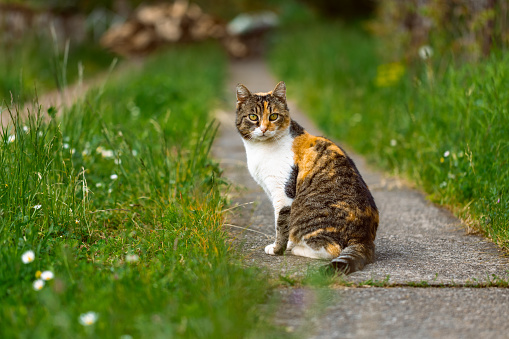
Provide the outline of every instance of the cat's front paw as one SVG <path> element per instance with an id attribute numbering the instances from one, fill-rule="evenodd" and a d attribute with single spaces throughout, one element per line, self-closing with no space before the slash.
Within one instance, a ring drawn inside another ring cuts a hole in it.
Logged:
<path id="1" fill-rule="evenodd" d="M 270 255 L 276 255 L 274 249 L 276 245 L 274 242 L 273 244 L 267 245 L 265 248 L 265 252 Z"/>

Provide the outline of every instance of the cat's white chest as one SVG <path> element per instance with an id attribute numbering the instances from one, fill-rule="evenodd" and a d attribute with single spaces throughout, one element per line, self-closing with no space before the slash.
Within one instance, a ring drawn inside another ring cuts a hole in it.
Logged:
<path id="1" fill-rule="evenodd" d="M 291 173 L 294 162 L 294 153 L 292 149 L 293 139 L 289 134 L 276 141 L 263 142 L 255 141 L 249 141 L 243 140 L 246 149 L 248 169 L 250 173 L 255 180 L 264 190 L 275 205 L 278 201 L 286 198 L 284 191 L 285 185 Z"/>

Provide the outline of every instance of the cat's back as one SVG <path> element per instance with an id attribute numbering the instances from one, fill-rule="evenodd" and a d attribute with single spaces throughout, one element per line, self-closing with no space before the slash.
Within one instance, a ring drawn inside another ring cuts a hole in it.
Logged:
<path id="1" fill-rule="evenodd" d="M 294 161 L 298 169 L 296 191 L 308 198 L 315 196 L 325 205 L 336 204 L 341 201 L 343 205 L 348 204 L 362 209 L 371 208 L 376 210 L 376 206 L 373 198 L 366 184 L 362 178 L 354 163 L 344 150 L 327 138 L 312 135 L 303 130 L 293 140 Z"/>

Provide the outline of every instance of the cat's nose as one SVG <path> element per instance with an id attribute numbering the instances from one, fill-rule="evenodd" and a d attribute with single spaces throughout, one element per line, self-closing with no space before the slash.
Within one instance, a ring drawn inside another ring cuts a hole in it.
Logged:
<path id="1" fill-rule="evenodd" d="M 260 126 L 260 129 L 262 133 L 265 133 L 268 129 L 268 127 L 266 126 Z"/>

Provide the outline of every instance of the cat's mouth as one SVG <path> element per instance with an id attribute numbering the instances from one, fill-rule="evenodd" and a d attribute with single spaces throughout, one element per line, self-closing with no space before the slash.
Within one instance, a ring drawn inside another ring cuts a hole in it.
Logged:
<path id="1" fill-rule="evenodd" d="M 260 135 L 256 136 L 256 139 L 261 140 L 267 140 L 273 138 L 273 135 L 262 134 L 264 135 Z"/>

